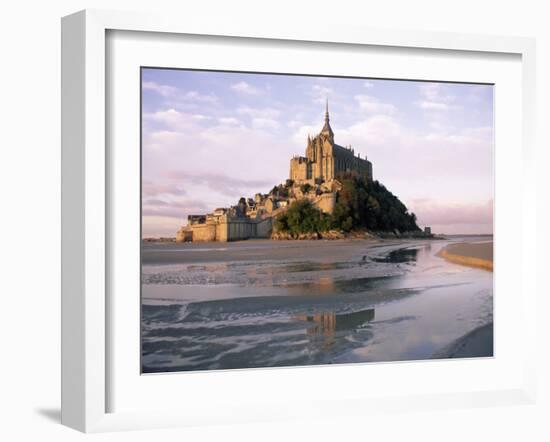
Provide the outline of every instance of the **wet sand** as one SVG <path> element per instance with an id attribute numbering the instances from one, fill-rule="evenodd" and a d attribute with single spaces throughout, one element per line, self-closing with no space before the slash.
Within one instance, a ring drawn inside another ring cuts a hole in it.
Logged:
<path id="1" fill-rule="evenodd" d="M 390 246 L 396 244 L 404 245 L 417 243 L 420 241 L 408 240 L 352 240 L 298 240 L 278 241 L 256 239 L 244 241 L 227 243 L 216 242 L 194 243 L 167 243 L 163 244 L 149 243 L 142 243 L 142 265 L 155 265 L 200 263 L 257 261 L 261 260 L 278 261 L 294 261 L 314 259 L 320 259 L 329 256 L 333 259 L 348 259 L 355 256 L 359 249 L 369 249 L 382 246 Z"/>
<path id="2" fill-rule="evenodd" d="M 450 244 L 443 248 L 439 254 L 442 257 L 451 262 L 468 266 L 481 268 L 489 271 L 493 271 L 493 242 L 471 243 L 464 243 Z"/>
<path id="3" fill-rule="evenodd" d="M 432 357 L 435 359 L 454 358 L 477 357 L 482 357 L 493 356 L 493 350 L 494 346 L 493 342 L 493 324 L 492 322 L 475 329 L 458 339 L 437 353 Z"/>
<path id="4" fill-rule="evenodd" d="M 441 249 L 451 244 L 480 242 L 478 238 L 462 237 L 449 240 L 427 240 L 397 239 L 387 240 L 283 241 L 253 240 L 229 243 L 142 244 L 142 373 L 310 365 L 431 359 L 444 348 L 448 357 L 492 356 L 486 332 L 471 332 L 493 321 L 492 273 L 459 265 L 437 256 Z"/>

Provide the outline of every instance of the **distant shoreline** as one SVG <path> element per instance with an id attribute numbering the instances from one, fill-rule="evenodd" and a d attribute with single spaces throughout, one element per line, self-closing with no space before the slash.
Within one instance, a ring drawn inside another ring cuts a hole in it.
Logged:
<path id="1" fill-rule="evenodd" d="M 471 267 L 481 268 L 488 271 L 493 271 L 493 241 L 488 242 L 478 243 L 466 243 L 450 244 L 443 248 L 437 255 L 449 261 L 454 263 Z"/>

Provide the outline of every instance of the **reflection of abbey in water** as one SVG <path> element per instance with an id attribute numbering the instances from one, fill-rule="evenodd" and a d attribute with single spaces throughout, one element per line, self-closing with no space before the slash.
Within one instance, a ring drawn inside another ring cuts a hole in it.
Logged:
<path id="1" fill-rule="evenodd" d="M 349 313 L 336 314 L 332 312 L 325 312 L 315 315 L 306 315 L 294 316 L 293 319 L 296 320 L 309 322 L 315 325 L 308 327 L 307 332 L 310 335 L 318 335 L 328 337 L 333 337 L 337 331 L 344 330 L 349 330 L 357 328 L 373 320 L 375 315 L 375 309 L 367 309 L 365 310 Z"/>

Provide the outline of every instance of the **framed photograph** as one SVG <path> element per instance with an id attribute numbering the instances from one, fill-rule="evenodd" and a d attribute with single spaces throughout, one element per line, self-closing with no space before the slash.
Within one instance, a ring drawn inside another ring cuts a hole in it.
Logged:
<path id="1" fill-rule="evenodd" d="M 529 187 L 534 135 L 534 43 L 531 39 L 362 29 L 250 25 L 246 27 L 198 20 L 184 25 L 169 17 L 85 10 L 63 19 L 62 352 L 62 422 L 85 432 L 343 415 L 532 402 L 535 389 L 534 341 L 536 296 L 531 267 L 519 265 L 534 246 L 535 205 Z"/>

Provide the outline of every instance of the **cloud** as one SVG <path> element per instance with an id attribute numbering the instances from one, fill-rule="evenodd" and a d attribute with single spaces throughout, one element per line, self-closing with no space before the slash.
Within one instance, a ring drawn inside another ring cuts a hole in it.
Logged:
<path id="1" fill-rule="evenodd" d="M 183 92 L 177 88 L 172 86 L 160 84 L 153 81 L 142 81 L 142 89 L 153 91 L 164 97 L 165 97 L 177 100 L 190 101 L 206 103 L 214 103 L 218 101 L 218 97 L 213 94 L 203 94 L 193 90 L 185 92 Z"/>
<path id="2" fill-rule="evenodd" d="M 382 147 L 394 149 L 400 145 L 405 131 L 394 117 L 387 115 L 374 115 L 359 121 L 346 128 L 341 129 L 334 135 L 347 144 L 351 143 L 358 148 L 364 153 L 370 150 L 369 147 Z"/>
<path id="3" fill-rule="evenodd" d="M 489 151 L 492 143 L 492 128 L 484 127 L 478 128 L 471 128 L 463 130 L 459 132 L 447 134 L 445 133 L 429 133 L 421 137 L 429 144 L 427 145 L 437 145 L 444 149 L 455 149 L 476 147 L 488 149 Z"/>
<path id="4" fill-rule="evenodd" d="M 298 120 L 290 120 L 287 124 L 288 127 L 293 128 L 299 127 L 303 125 L 303 122 Z"/>
<path id="5" fill-rule="evenodd" d="M 425 101 L 418 101 L 417 104 L 420 108 L 428 110 L 447 110 L 451 107 L 448 104 L 439 102 Z"/>
<path id="6" fill-rule="evenodd" d="M 448 86 L 442 83 L 428 82 L 419 85 L 418 87 L 421 98 L 415 104 L 422 109 L 429 111 L 444 111 L 452 109 L 456 109 L 462 107 L 455 104 L 456 97 L 448 92 Z"/>
<path id="7" fill-rule="evenodd" d="M 240 124 L 239 120 L 233 117 L 220 117 L 219 119 L 218 117 L 218 122 L 223 125 L 236 125 Z"/>
<path id="8" fill-rule="evenodd" d="M 358 102 L 360 109 L 369 113 L 392 114 L 396 112 L 396 107 L 392 104 L 382 102 L 378 99 L 372 96 L 368 95 L 357 95 L 353 98 Z"/>
<path id="9" fill-rule="evenodd" d="M 424 82 L 426 83 L 421 83 L 418 87 L 421 95 L 425 97 L 431 101 L 438 101 L 449 102 L 454 100 L 455 98 L 453 95 L 448 93 L 446 87 L 443 83 L 431 82 Z"/>
<path id="10" fill-rule="evenodd" d="M 440 201 L 426 198 L 414 199 L 409 203 L 409 211 L 416 213 L 419 222 L 424 225 L 453 226 L 466 224 L 491 226 L 493 223 L 493 200 L 491 199 L 481 203 L 466 203 L 462 202 L 456 203 Z"/>
<path id="11" fill-rule="evenodd" d="M 231 85 L 231 89 L 234 91 L 245 94 L 250 95 L 260 95 L 262 92 L 259 88 L 255 87 L 244 81 L 239 82 Z"/>
<path id="12" fill-rule="evenodd" d="M 144 135 L 145 140 L 142 146 L 144 150 L 159 151 L 164 149 L 168 145 L 173 145 L 181 143 L 183 141 L 183 137 L 182 133 L 177 131 L 163 130 L 158 130 Z"/>
<path id="13" fill-rule="evenodd" d="M 212 118 L 210 117 L 205 115 L 199 114 L 193 114 L 192 117 L 193 119 L 201 121 L 202 120 L 209 120 Z"/>
<path id="14" fill-rule="evenodd" d="M 347 127 L 333 127 L 335 134 L 335 142 L 346 145 L 353 144 L 356 152 L 361 152 L 363 159 L 365 153 L 371 150 L 372 147 L 383 148 L 397 147 L 401 141 L 402 128 L 393 116 L 377 114 L 377 115 L 368 116 Z M 321 124 L 312 124 L 299 126 L 293 134 L 292 139 L 297 146 L 305 146 L 306 140 L 308 135 L 314 135 L 318 134 L 321 128 Z"/>
<path id="15" fill-rule="evenodd" d="M 187 192 L 181 185 L 169 183 L 170 184 L 163 184 L 155 183 L 149 180 L 142 180 L 142 193 L 144 197 L 157 197 L 162 195 L 179 196 L 183 196 L 187 194 Z"/>
<path id="16" fill-rule="evenodd" d="M 177 93 L 177 88 L 170 86 L 166 85 L 162 85 L 152 81 L 144 81 L 142 84 L 142 90 L 150 90 L 155 92 L 159 94 L 164 97 L 171 96 Z"/>
<path id="17" fill-rule="evenodd" d="M 214 191 L 233 197 L 247 195 L 251 195 L 265 188 L 266 189 L 273 186 L 275 183 L 268 179 L 251 179 L 239 178 L 219 173 L 193 173 L 185 171 L 171 171 L 166 175 L 173 179 L 183 183 L 197 185 L 205 186 Z M 231 202 L 234 205 L 237 201 Z"/>
<path id="18" fill-rule="evenodd" d="M 280 111 L 276 109 L 272 108 L 254 108 L 247 106 L 241 106 L 237 108 L 237 113 L 239 114 L 248 116 L 252 118 L 268 118 L 272 119 L 276 118 L 280 115 Z"/>
<path id="19" fill-rule="evenodd" d="M 169 109 L 157 111 L 153 113 L 147 113 L 143 115 L 143 119 L 147 122 L 147 121 L 159 123 L 173 129 L 179 129 L 179 130 L 188 128 L 193 125 L 193 120 L 198 120 L 200 119 L 194 118 L 194 114 L 189 113 L 181 112 L 172 108 Z"/>
<path id="20" fill-rule="evenodd" d="M 334 95 L 334 90 L 327 86 L 320 84 L 316 84 L 312 86 L 311 93 L 312 98 L 313 96 L 313 102 L 317 104 L 325 104 L 328 98 Z"/>
<path id="21" fill-rule="evenodd" d="M 186 199 L 182 200 L 169 202 L 161 200 L 145 200 L 142 204 L 142 216 L 152 216 L 174 218 L 180 219 L 182 220 L 187 218 L 187 215 L 207 212 L 209 208 L 203 201 L 195 199 Z M 174 234 L 176 228 L 176 224 L 174 224 Z"/>
<path id="22" fill-rule="evenodd" d="M 206 115 L 183 112 L 170 108 L 171 109 L 157 111 L 152 113 L 147 113 L 143 115 L 144 128 L 144 132 L 154 144 L 157 147 L 162 147 L 163 143 L 166 143 L 177 140 L 184 133 L 191 131 L 201 130 L 201 123 L 209 122 L 212 118 Z"/>
<path id="23" fill-rule="evenodd" d="M 268 116 L 279 113 L 270 109 L 259 109 L 243 108 L 239 112 L 259 116 L 251 118 L 248 127 L 233 117 L 211 120 L 206 124 L 201 120 L 193 119 L 190 114 L 172 110 L 153 113 L 147 116 L 143 132 L 144 171 L 148 171 L 146 178 L 159 177 L 166 165 L 176 164 L 184 170 L 194 169 L 199 172 L 219 172 L 230 170 L 236 173 L 245 173 L 251 178 L 269 176 L 278 183 L 280 171 L 288 168 L 288 159 L 292 152 L 292 146 L 280 139 L 270 135 L 269 130 L 279 127 L 280 122 Z M 271 159 L 267 174 L 265 164 L 268 155 Z"/>
<path id="24" fill-rule="evenodd" d="M 272 119 L 266 118 L 254 118 L 253 117 L 252 122 L 253 127 L 261 129 L 277 129 L 280 125 L 277 121 Z"/>
<path id="25" fill-rule="evenodd" d="M 164 200 L 152 198 L 147 198 L 143 200 L 143 204 L 150 205 L 163 206 L 167 207 L 172 205 L 173 204 L 169 202 Z"/>
<path id="26" fill-rule="evenodd" d="M 181 98 L 185 99 L 186 100 L 196 101 L 206 103 L 214 103 L 218 101 L 218 97 L 216 95 L 212 94 L 202 94 L 196 91 L 187 91 Z"/>
<path id="27" fill-rule="evenodd" d="M 148 215 L 143 215 L 142 220 L 142 238 L 153 237 L 176 237 L 176 232 L 180 225 L 183 224 L 183 218 L 178 217 L 179 221 L 171 217 Z"/>

